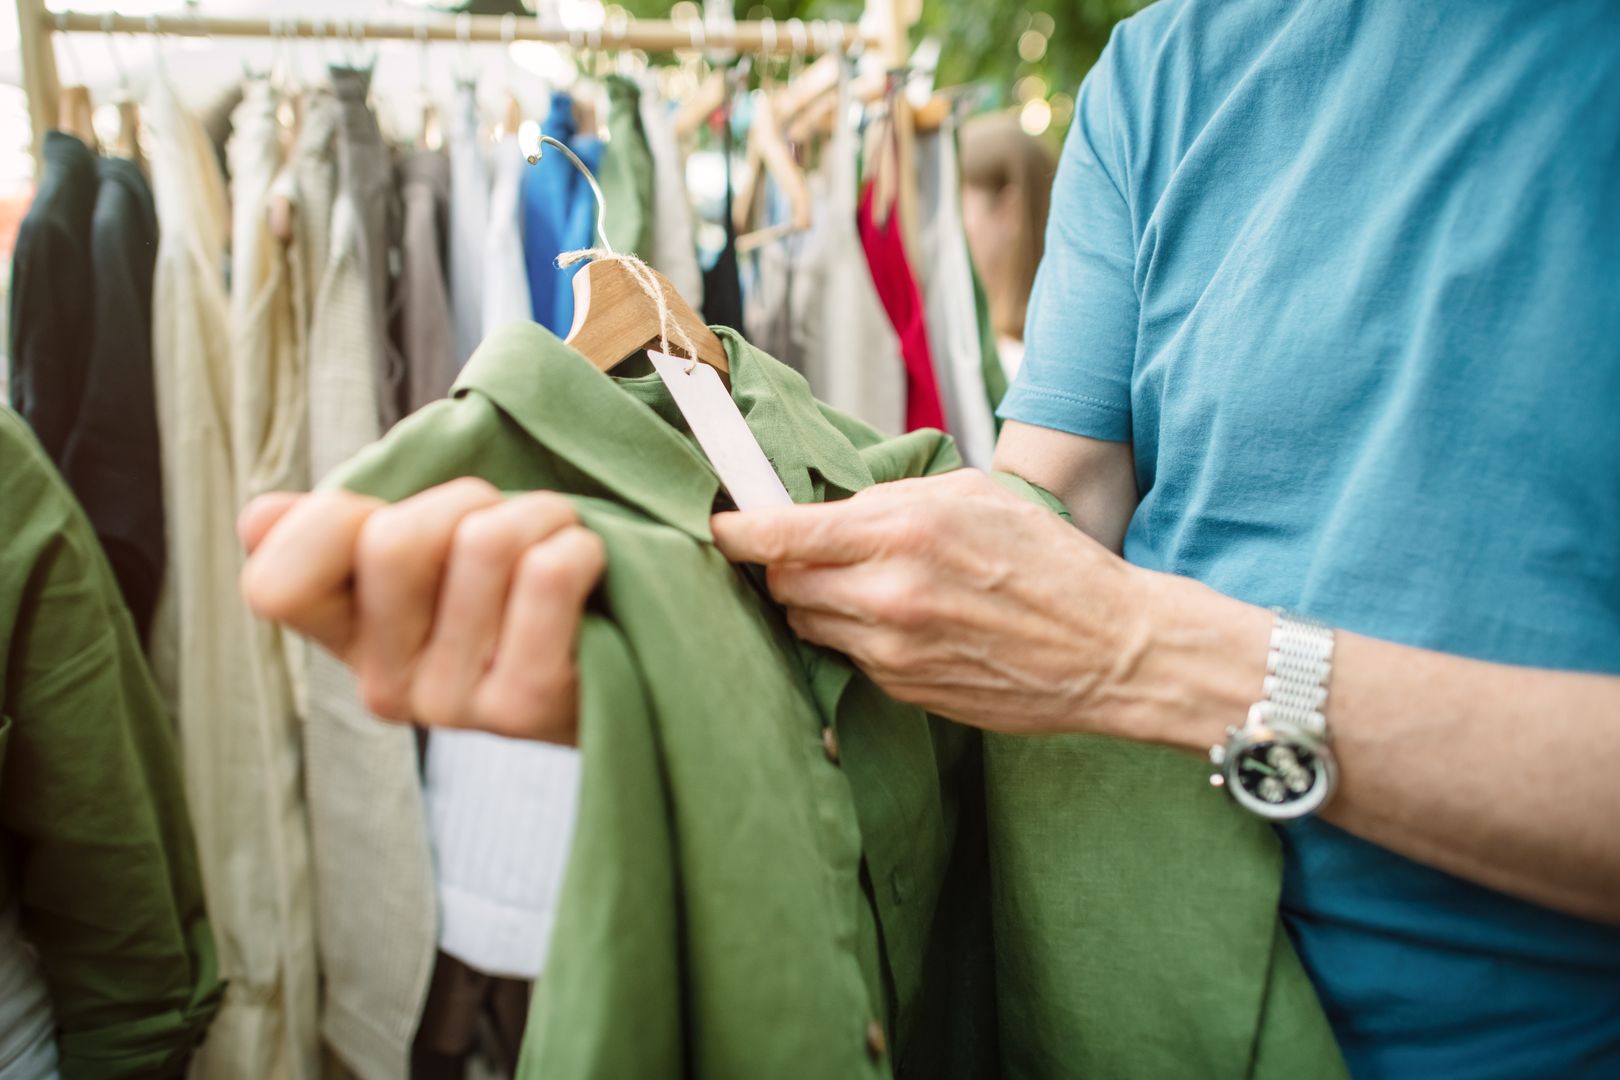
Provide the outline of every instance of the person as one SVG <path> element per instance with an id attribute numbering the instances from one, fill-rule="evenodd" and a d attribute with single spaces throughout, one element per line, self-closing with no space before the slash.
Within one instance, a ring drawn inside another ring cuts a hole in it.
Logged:
<path id="1" fill-rule="evenodd" d="M 846 502 L 717 515 L 715 540 L 732 560 L 761 564 L 799 634 L 846 653 L 893 695 L 969 725 L 1032 736 L 1085 731 L 1224 757 L 1218 775 L 1250 809 L 1284 819 L 1282 914 L 1356 1076 L 1620 1076 L 1620 539 L 1620 310 L 1612 287 L 1620 268 L 1620 18 L 1605 0 L 1275 5 L 1254 0 L 1162 0 L 1122 23 L 1082 87 L 1056 182 L 1045 256 L 1030 306 L 1026 362 L 1007 401 L 996 465 L 1057 495 L 1077 528 L 971 471 L 878 487 Z M 559 498 L 512 500 L 465 480 L 388 507 L 338 493 L 268 499 L 244 513 L 249 600 L 348 657 L 384 716 L 567 740 L 572 732 L 570 641 L 603 556 Z M 459 669 L 455 700 L 422 689 L 447 676 L 446 655 L 522 634 L 538 665 L 523 685 L 495 685 L 501 673 Z M 476 564 L 482 599 L 434 610 L 440 580 L 465 579 Z M 1053 794 L 1052 827 L 1082 833 Z"/>
<path id="2" fill-rule="evenodd" d="M 963 222 L 973 262 L 987 289 L 990 319 L 997 336 L 1001 359 L 1009 377 L 1014 376 L 1023 356 L 1027 305 L 1042 255 L 1056 160 L 1044 141 L 1025 132 L 1014 114 L 992 113 L 972 118 L 962 126 L 960 141 Z"/>

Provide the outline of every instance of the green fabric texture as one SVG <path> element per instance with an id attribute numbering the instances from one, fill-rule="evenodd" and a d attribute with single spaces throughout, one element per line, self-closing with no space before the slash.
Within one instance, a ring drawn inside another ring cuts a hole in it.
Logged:
<path id="1" fill-rule="evenodd" d="M 535 997 L 521 1070 L 523 1077 L 732 1076 L 1334 1076 L 1338 1055 L 1307 1037 L 1327 1030 L 1314 996 L 1277 929 L 1277 863 L 1236 809 L 1202 802 L 1208 783 L 1186 779 L 1152 749 L 1046 740 L 994 740 L 890 700 L 842 657 L 795 639 L 755 568 L 733 566 L 714 548 L 708 524 L 720 487 L 658 377 L 608 378 L 542 328 L 529 323 L 500 329 L 474 354 L 450 399 L 416 413 L 326 482 L 393 500 L 460 476 L 477 475 L 510 492 L 543 488 L 568 494 L 607 548 L 609 567 L 580 639 L 582 781 L 577 830 L 547 967 Z M 733 397 L 796 503 L 841 499 L 870 485 L 959 467 L 949 439 L 926 430 L 890 440 L 812 400 L 804 379 L 720 328 L 730 359 Z M 1013 477 L 1000 478 L 1012 491 L 1060 511 L 1056 499 Z M 1012 764 L 1028 771 L 1048 802 L 1037 812 Z M 1265 926 L 1269 937 L 1194 932 Z M 867 1030 L 877 1020 L 887 1045 L 874 1053 Z M 1228 901 L 1258 906 L 1233 914 L 1210 909 Z M 1206 881 L 1229 886 L 1211 897 L 1190 886 Z M 1115 769 L 1137 783 L 1111 787 Z M 1069 776 L 1055 795 L 1046 778 Z"/>
<path id="2" fill-rule="evenodd" d="M 597 175 L 606 205 L 606 232 L 608 241 L 616 252 L 633 253 L 647 259 L 652 251 L 654 193 L 653 163 L 640 113 L 640 89 L 632 79 L 612 74 L 603 81 L 608 100 L 607 137 Z"/>
<path id="3" fill-rule="evenodd" d="M 172 730 L 146 667 L 135 630 L 92 528 L 24 422 L 8 408 L 0 410 L 0 613 L 0 704 L 0 906 L 19 901 L 22 931 L 38 951 L 59 1028 L 60 1068 L 65 1079 L 177 1076 L 222 1000 L 214 944 L 207 918 Z"/>
<path id="4" fill-rule="evenodd" d="M 1008 382 L 1005 370 L 1000 359 L 1000 346 L 995 329 L 991 321 L 988 297 L 976 268 L 972 268 L 970 263 L 980 340 L 981 370 L 986 393 L 996 426 L 996 432 L 1000 432 L 1003 422 L 997 411 L 1008 390 Z"/>

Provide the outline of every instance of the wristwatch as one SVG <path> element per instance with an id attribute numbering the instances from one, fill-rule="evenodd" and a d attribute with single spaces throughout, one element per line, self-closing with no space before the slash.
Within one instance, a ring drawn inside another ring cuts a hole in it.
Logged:
<path id="1" fill-rule="evenodd" d="M 1338 783 L 1338 767 L 1329 735 L 1325 710 L 1334 646 L 1334 631 L 1319 621 L 1277 610 L 1272 632 L 1262 699 L 1251 706 L 1244 726 L 1226 728 L 1226 741 L 1211 748 L 1208 756 L 1214 768 L 1211 784 L 1225 788 L 1238 805 L 1270 821 L 1291 821 L 1317 812 L 1328 802 Z"/>

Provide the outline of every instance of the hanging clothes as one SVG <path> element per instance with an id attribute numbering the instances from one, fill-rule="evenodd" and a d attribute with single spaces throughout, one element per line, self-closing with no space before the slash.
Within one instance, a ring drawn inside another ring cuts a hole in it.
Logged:
<path id="1" fill-rule="evenodd" d="M 969 262 L 972 279 L 976 319 L 980 336 L 980 361 L 981 377 L 998 436 L 1002 426 L 1002 420 L 996 412 L 1007 393 L 1009 385 L 1009 374 L 1005 364 L 1007 358 L 1003 343 L 996 332 L 990 314 L 988 294 L 976 269 L 971 264 L 971 251 Z"/>
<path id="2" fill-rule="evenodd" d="M 647 261 L 668 279 L 682 298 L 695 310 L 702 310 L 704 300 L 702 271 L 697 257 L 695 225 L 671 111 L 658 86 L 656 75 L 650 71 L 643 73 L 640 104 L 642 124 L 652 162 L 654 202 L 651 248 Z"/>
<path id="3" fill-rule="evenodd" d="M 729 102 L 724 109 L 721 132 L 725 179 L 725 191 L 723 203 L 725 242 L 716 260 L 704 273 L 704 305 L 702 311 L 705 320 L 712 325 L 735 327 L 743 326 L 745 318 L 736 245 L 737 236 L 733 213 L 734 185 L 732 111 Z"/>
<path id="4" fill-rule="evenodd" d="M 451 186 L 451 161 L 441 152 L 423 149 L 407 155 L 397 166 L 403 213 L 398 315 L 399 348 L 406 370 L 406 409 L 411 412 L 448 394 L 456 375 L 456 328 L 442 254 L 449 225 Z"/>
<path id="5" fill-rule="evenodd" d="M 578 754 L 574 750 L 473 732 L 433 732 L 429 744 L 425 782 L 429 829 L 434 847 L 440 912 L 439 948 L 481 973 L 533 980 L 542 973 L 572 831 L 578 784 Z"/>
<path id="6" fill-rule="evenodd" d="M 453 327 L 453 358 L 457 370 L 464 364 L 485 333 L 483 305 L 486 231 L 492 215 L 490 169 L 480 135 L 480 115 L 476 82 L 458 81 L 450 112 L 448 138 L 450 193 L 447 256 L 447 275 Z"/>
<path id="7" fill-rule="evenodd" d="M 268 660 L 259 626 L 237 597 L 242 554 L 235 530 L 238 484 L 231 441 L 234 388 L 230 304 L 222 281 L 231 222 L 216 151 L 201 124 L 179 104 L 170 86 L 158 80 L 143 112 L 160 233 L 154 277 L 153 345 L 171 563 L 154 633 L 154 655 L 168 671 L 182 749 L 186 792 L 197 834 L 199 863 L 220 947 L 220 972 L 230 985 L 218 1018 L 195 1063 L 199 1076 L 225 1078 L 269 1074 L 299 1078 L 319 1075 L 315 1012 L 318 989 L 307 896 L 310 888 L 304 815 L 297 799 L 300 766 L 290 740 L 294 722 L 281 701 L 264 698 L 254 672 Z"/>
<path id="8" fill-rule="evenodd" d="M 1015 773 L 986 789 L 981 734 L 889 699 L 845 658 L 796 640 L 751 573 L 715 553 L 708 525 L 719 483 L 658 378 L 611 379 L 543 329 L 515 325 L 486 341 L 463 374 L 462 395 L 392 434 L 335 478 L 351 489 L 394 500 L 465 473 L 474 446 L 478 473 L 506 485 L 566 492 L 608 549 L 606 578 L 579 637 L 581 788 L 578 823 L 545 976 L 537 989 L 520 1077 L 662 1075 L 677 1061 L 699 1075 L 990 1076 L 1010 1061 L 1050 1075 L 1082 1052 L 1100 1074 L 1179 1078 L 1197 1060 L 1222 1077 L 1345 1076 L 1332 1033 L 1280 921 L 1275 840 L 1265 823 L 1188 798 L 1162 812 L 1163 791 L 1144 778 L 1164 766 L 1164 750 L 1110 740 L 1003 740 L 1033 759 L 1057 753 L 1076 774 L 1093 775 L 1083 758 L 1105 750 L 1136 784 L 1089 784 L 1073 803 L 1096 828 L 1067 849 L 1034 824 L 985 843 L 1000 810 L 1021 800 Z M 876 483 L 949 471 L 961 463 L 949 439 L 930 431 L 889 440 L 813 401 L 802 379 L 723 330 L 735 402 L 796 503 L 842 499 Z M 1194 866 L 1200 880 L 1218 881 L 1223 903 L 1199 910 L 1205 934 L 1164 935 L 1166 922 L 1131 924 L 1140 906 L 1181 902 L 1154 873 L 1119 891 L 1095 867 L 1143 859 L 1149 867 Z M 1177 1000 L 1178 986 L 1219 977 L 1226 985 L 1146 1050 L 1136 1031 L 1142 1001 Z M 1067 913 L 1063 951 L 1048 947 L 1053 927 L 1028 920 L 1025 905 L 1049 900 Z M 1078 909 L 1039 885 L 1039 872 L 1058 873 L 1088 900 Z M 1008 476 L 1003 483 L 1025 499 L 1055 511 L 1057 501 Z M 1033 974 L 1027 981 L 998 979 L 1004 955 Z M 1039 989 L 1057 980 L 1081 990 L 1055 1003 Z M 1122 933 L 1137 964 L 1110 964 Z M 1024 1018 L 1056 1016 L 1031 1038 Z M 1137 814 L 1158 823 L 1151 835 L 1136 835 Z M 1018 875 L 1019 890 L 1001 888 L 1003 871 Z"/>
<path id="9" fill-rule="evenodd" d="M 354 675 L 337 659 L 309 644 L 304 661 L 307 683 L 304 759 L 316 893 L 318 945 L 323 981 L 321 1032 L 333 1053 L 362 1080 L 389 1080 L 408 1075 L 411 1045 L 432 969 L 436 919 L 431 861 L 425 835 L 416 737 L 408 727 L 384 723 L 364 710 Z M 300 138 L 299 176 L 313 182 L 332 176 L 328 253 L 313 306 L 309 353 L 310 452 L 313 477 L 320 478 L 375 440 L 381 433 L 370 284 L 363 257 L 367 219 L 348 186 L 326 166 L 333 147 L 342 161 L 341 115 L 353 106 L 324 96 L 312 102 Z"/>
<path id="10" fill-rule="evenodd" d="M 52 1008 L 51 991 L 45 981 L 37 951 L 20 933 L 19 904 L 14 901 L 0 912 L 0 1069 L 30 1080 L 60 1080 L 56 1019 Z"/>
<path id="11" fill-rule="evenodd" d="M 644 259 L 648 258 L 654 246 L 654 165 L 641 115 L 641 90 L 636 83 L 624 76 L 610 75 L 603 82 L 608 105 L 607 126 L 608 138 L 603 148 L 597 178 L 605 197 L 607 239 L 615 251 L 633 253 Z"/>
<path id="12" fill-rule="evenodd" d="M 959 823 L 957 792 L 977 772 L 976 733 L 888 700 L 841 658 L 796 644 L 776 608 L 707 542 L 718 480 L 686 434 L 660 379 L 611 380 L 540 327 L 512 326 L 485 342 L 463 373 L 464 393 L 384 440 L 337 477 L 348 488 L 398 499 L 466 471 L 465 437 L 476 441 L 480 475 L 502 475 L 527 487 L 594 491 L 577 507 L 610 548 L 606 598 L 612 619 L 591 616 L 580 641 L 582 784 L 579 822 L 545 975 L 538 985 L 520 1076 L 658 1076 L 680 1061 L 700 1075 L 886 1076 L 924 1002 L 961 1005 L 963 1022 L 979 1019 L 993 980 L 960 981 L 956 956 L 982 955 L 960 915 L 979 909 L 955 896 L 983 897 L 988 878 L 945 888 Z M 797 502 L 844 497 L 878 480 L 936 471 L 959 463 L 947 440 L 931 433 L 885 444 L 854 420 L 829 421 L 799 378 L 723 331 L 735 398 Z M 709 679 L 684 643 L 725 654 L 726 678 Z M 989 1060 L 961 1061 L 961 1075 L 983 1075 Z M 635 1038 L 624 1037 L 625 1017 L 634 1016 Z M 882 886 L 867 894 L 862 873 Z"/>
<path id="13" fill-rule="evenodd" d="M 0 884 L 0 1073 L 25 1080 L 54 1076 L 58 1048 L 62 1075 L 73 1077 L 178 1077 L 219 1007 L 223 990 L 184 793 L 174 733 L 130 623 L 119 613 L 118 589 L 87 520 L 31 432 L 15 413 L 0 407 L 0 599 Z M 235 1076 L 263 1075 L 257 1065 Z"/>
<path id="14" fill-rule="evenodd" d="M 365 309 L 370 331 L 365 344 L 373 365 L 377 412 L 381 429 L 386 431 L 402 414 L 404 395 L 404 365 L 389 335 L 390 295 L 390 260 L 398 231 L 399 214 L 389 151 L 367 101 L 372 71 L 333 66 L 328 73 L 339 105 L 338 145 L 339 189 L 355 217 L 357 227 L 353 234 L 359 266 L 365 286 Z"/>
<path id="15" fill-rule="evenodd" d="M 476 1054 L 490 1059 L 497 1077 L 516 1076 L 531 1003 L 532 984 L 526 980 L 488 976 L 442 953 L 438 960 L 413 1047 L 411 1080 L 466 1080 Z"/>
<path id="16" fill-rule="evenodd" d="M 497 141 L 491 149 L 491 182 L 487 222 L 483 223 L 482 250 L 482 279 L 480 340 L 497 328 L 510 322 L 527 321 L 532 319 L 531 292 L 524 249 L 522 187 L 525 171 L 529 167 L 515 135 L 509 134 Z M 456 198 L 453 178 L 452 197 Z"/>
<path id="17" fill-rule="evenodd" d="M 522 182 L 523 241 L 534 320 L 561 335 L 568 333 L 573 317 L 572 279 L 579 267 L 559 268 L 555 261 L 562 252 L 595 246 L 597 209 L 590 187 L 567 157 L 552 150 L 524 172 Z M 563 91 L 553 95 L 550 111 L 541 130 L 569 146 L 594 175 L 600 167 L 604 146 L 599 138 L 576 131 L 573 97 Z"/>
<path id="18" fill-rule="evenodd" d="M 147 639 L 166 565 L 161 461 L 154 389 L 151 326 L 152 289 L 158 234 L 152 194 L 139 163 L 123 158 L 101 158 L 97 164 L 100 179 L 90 233 L 92 311 L 86 384 L 63 462 L 64 474 L 95 528 L 143 642 Z"/>
<path id="19" fill-rule="evenodd" d="M 875 219 L 873 186 L 869 181 L 860 199 L 858 211 L 859 228 L 872 279 L 900 341 L 907 374 L 906 429 L 935 428 L 944 430 L 946 426 L 925 319 L 925 311 L 901 236 L 897 200 L 890 208 L 886 222 L 880 225 Z"/>
<path id="20" fill-rule="evenodd" d="M 905 430 L 906 376 L 899 341 L 876 293 L 857 227 L 858 183 L 858 134 L 847 104 L 848 70 L 841 79 L 833 132 L 822 153 L 820 170 L 808 178 L 814 205 L 812 228 L 807 234 L 789 236 L 756 251 L 756 287 L 748 299 L 750 341 L 804 373 L 816 398 L 865 422 L 884 435 L 897 435 Z"/>
<path id="21" fill-rule="evenodd" d="M 53 462 L 60 468 L 84 396 L 94 323 L 90 235 L 98 188 L 96 154 L 78 138 L 60 131 L 47 131 L 42 144 L 43 170 L 35 197 L 18 230 L 13 260 L 10 310 L 9 391 L 12 405 L 30 424 Z"/>
<path id="22" fill-rule="evenodd" d="M 915 142 L 918 207 L 917 264 L 920 270 L 918 285 L 924 302 L 924 320 L 946 422 L 967 465 L 987 470 L 995 449 L 996 427 L 985 383 L 982 346 L 973 275 L 963 222 L 955 121 L 948 116 L 936 131 L 920 134 Z"/>
<path id="23" fill-rule="evenodd" d="M 227 145 L 232 213 L 230 299 L 233 404 L 230 429 L 238 507 L 268 491 L 305 489 L 309 483 L 307 405 L 308 387 L 303 326 L 300 321 L 296 279 L 287 245 L 271 231 L 270 212 L 283 165 L 282 133 L 276 113 L 281 100 L 267 79 L 257 78 L 245 83 L 242 101 L 231 115 L 232 130 Z"/>

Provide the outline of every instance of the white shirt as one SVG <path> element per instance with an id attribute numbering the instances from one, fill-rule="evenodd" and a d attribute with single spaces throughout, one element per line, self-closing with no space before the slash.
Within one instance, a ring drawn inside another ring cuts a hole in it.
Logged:
<path id="1" fill-rule="evenodd" d="M 35 952 L 19 935 L 17 906 L 13 905 L 0 913 L 0 1080 L 57 1080 L 59 1075 L 54 1020 L 48 990 L 41 975 Z"/>
<path id="2" fill-rule="evenodd" d="M 439 910 L 438 948 L 473 968 L 490 975 L 532 979 L 541 973 L 572 834 L 579 775 L 578 754 L 573 750 L 468 731 L 441 730 L 429 736 L 423 790 Z M 526 161 L 515 137 L 508 135 L 493 148 L 489 217 L 484 236 L 483 335 L 506 323 L 531 319 L 530 297 L 522 244 L 520 185 Z"/>
<path id="3" fill-rule="evenodd" d="M 919 204 L 918 277 L 925 304 L 925 322 L 947 425 L 969 467 L 989 468 L 997 435 L 982 369 L 983 353 L 967 244 L 963 223 L 954 120 L 947 119 L 936 132 L 917 139 Z"/>

